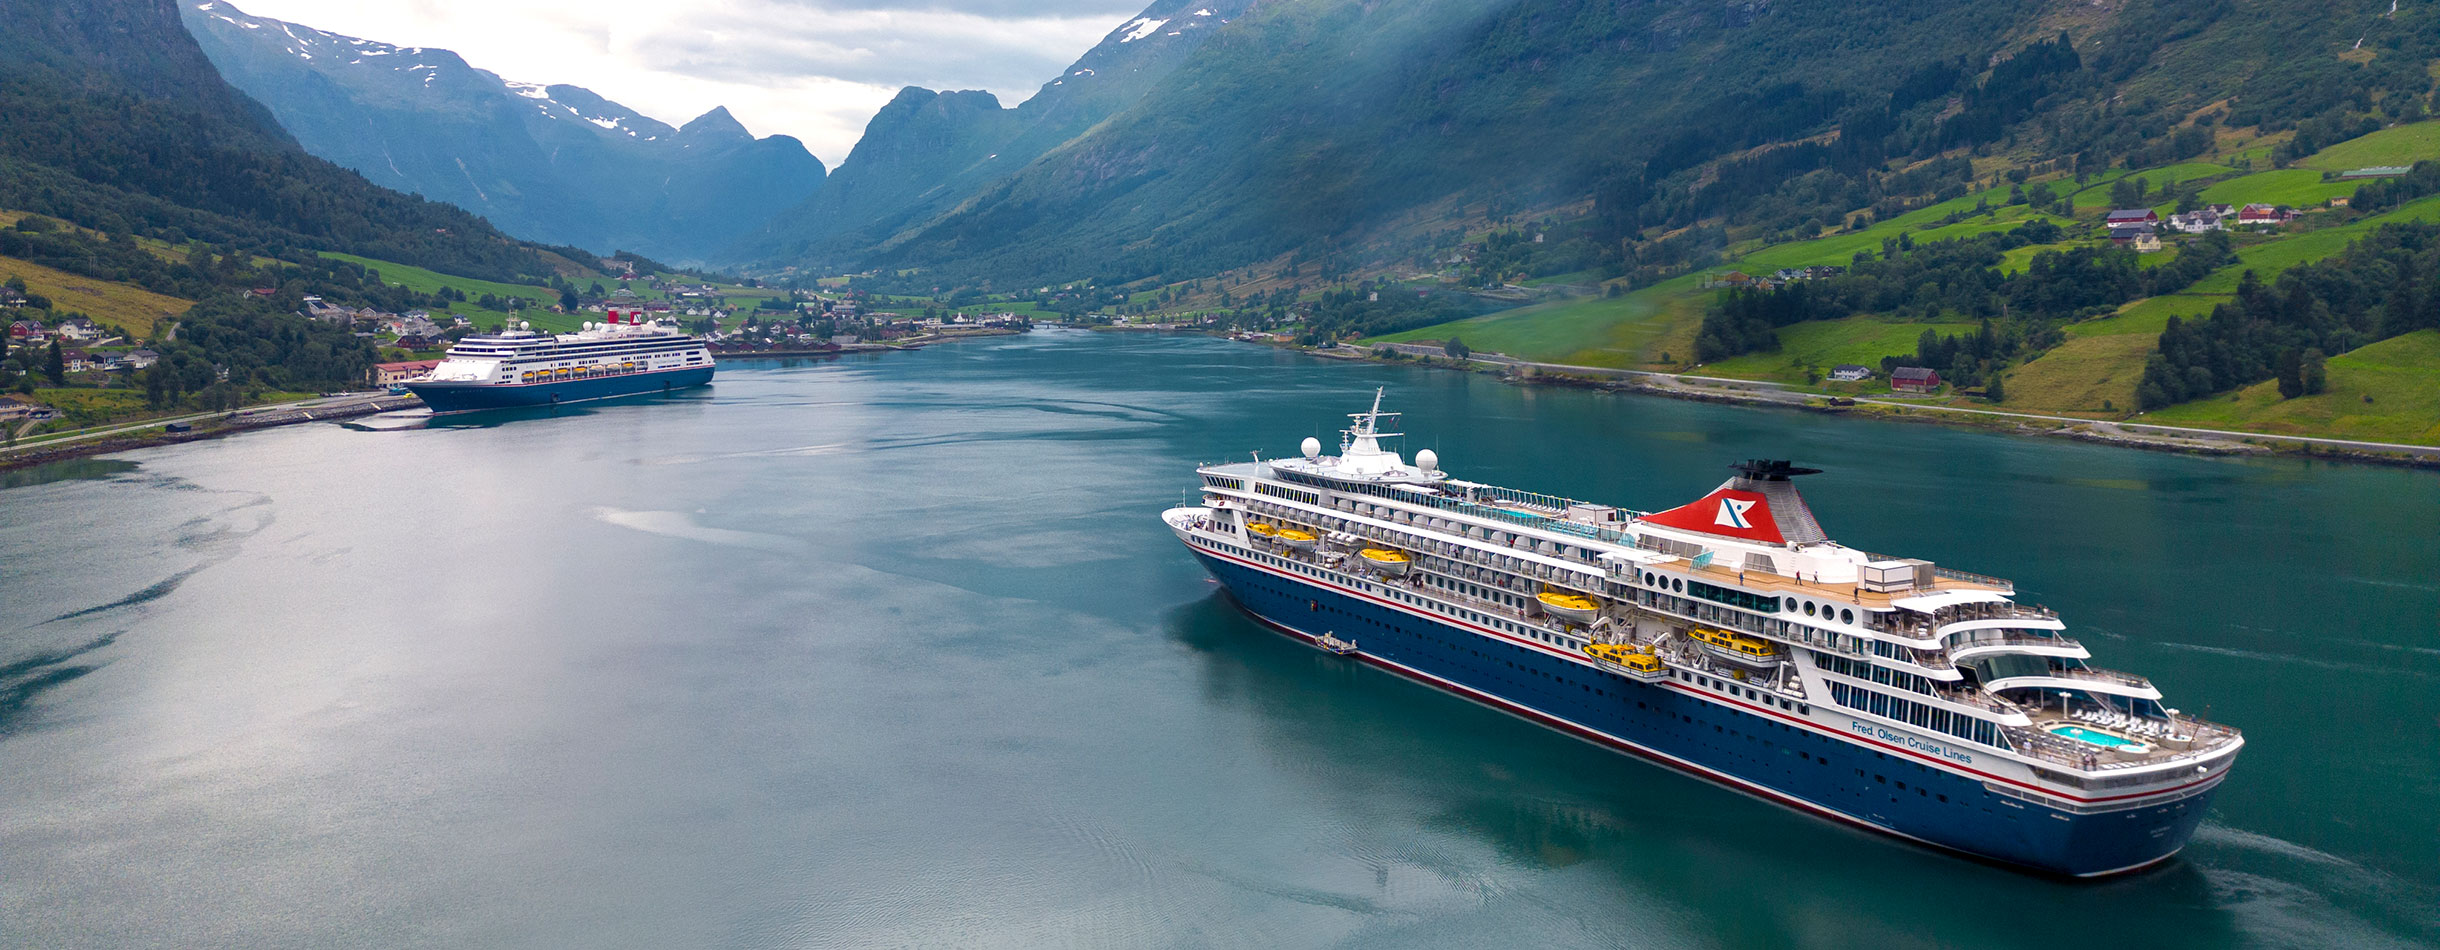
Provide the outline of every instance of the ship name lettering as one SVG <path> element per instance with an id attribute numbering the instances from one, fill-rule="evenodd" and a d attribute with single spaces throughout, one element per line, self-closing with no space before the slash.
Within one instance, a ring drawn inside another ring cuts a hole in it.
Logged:
<path id="1" fill-rule="evenodd" d="M 1971 764 L 1974 758 L 1971 754 L 1948 748 L 1942 745 L 1925 741 L 1915 736 L 1866 723 L 1856 722 L 1851 724 L 1851 729 L 1860 735 L 1934 755 L 1963 764 Z"/>

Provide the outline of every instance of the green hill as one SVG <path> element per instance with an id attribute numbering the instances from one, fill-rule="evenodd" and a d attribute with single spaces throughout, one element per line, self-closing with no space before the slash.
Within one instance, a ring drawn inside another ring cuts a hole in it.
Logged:
<path id="1" fill-rule="evenodd" d="M 2263 382 L 2224 396 L 2194 401 L 2145 415 L 2143 421 L 2167 425 L 2420 444 L 2440 444 L 2440 330 L 2427 329 L 2367 345 L 2329 360 L 2327 390 L 2319 394 L 2282 399 L 2275 382 Z"/>

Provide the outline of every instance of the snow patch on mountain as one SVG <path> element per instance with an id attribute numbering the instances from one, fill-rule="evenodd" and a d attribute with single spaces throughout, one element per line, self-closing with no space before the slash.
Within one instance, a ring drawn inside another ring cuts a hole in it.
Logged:
<path id="1" fill-rule="evenodd" d="M 1169 22 L 1168 18 L 1157 19 L 1140 18 L 1127 24 L 1120 29 L 1125 33 L 1118 42 L 1125 43 L 1146 38 L 1153 35 Z"/>

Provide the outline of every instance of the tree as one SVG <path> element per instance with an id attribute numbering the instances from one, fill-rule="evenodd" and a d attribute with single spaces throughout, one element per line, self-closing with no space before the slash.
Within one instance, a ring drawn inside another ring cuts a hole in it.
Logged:
<path id="1" fill-rule="evenodd" d="M 2277 389 L 2283 399 L 2293 399 L 2303 394 L 2305 389 L 2302 374 L 2302 355 L 2296 348 L 2290 347 L 2280 351 L 2276 373 Z"/>
<path id="2" fill-rule="evenodd" d="M 2005 397 L 2002 377 L 1996 372 L 1991 376 L 1986 388 L 1986 398 L 1989 402 L 1996 403 L 2003 402 Z"/>
<path id="3" fill-rule="evenodd" d="M 572 286 L 562 290 L 560 297 L 560 304 L 563 310 L 569 312 L 575 312 L 581 308 L 581 300 Z"/>
<path id="4" fill-rule="evenodd" d="M 1462 360 L 1469 358 L 1472 351 L 1457 336 L 1452 336 L 1443 346 L 1444 353 L 1453 358 Z"/>
<path id="5" fill-rule="evenodd" d="M 65 385 L 65 366 L 64 355 L 58 340 L 54 339 L 49 345 L 45 361 L 44 373 L 51 381 L 54 387 Z"/>
<path id="6" fill-rule="evenodd" d="M 2320 348 L 2310 348 L 2305 351 L 2300 360 L 2300 371 L 2303 392 L 2308 395 L 2319 394 L 2326 390 L 2327 380 L 2326 356 Z"/>

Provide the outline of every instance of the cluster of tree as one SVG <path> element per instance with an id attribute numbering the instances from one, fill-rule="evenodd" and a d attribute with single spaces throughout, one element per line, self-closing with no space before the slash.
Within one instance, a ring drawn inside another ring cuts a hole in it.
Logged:
<path id="1" fill-rule="evenodd" d="M 2063 229 L 2046 219 L 2036 219 L 2009 231 L 1917 245 L 1905 234 L 1884 244 L 1883 253 L 1860 252 L 1843 274 L 1760 289 L 1734 288 L 1724 291 L 1704 319 L 1697 337 L 1697 359 L 1708 362 L 1742 353 L 1777 349 L 1775 328 L 1803 321 L 1834 319 L 1860 313 L 1892 314 L 1909 319 L 1956 318 L 2054 324 L 2107 310 L 2131 300 L 2179 290 L 2235 259 L 2228 236 L 2213 232 L 2183 248 L 2172 262 L 2155 268 L 2140 268 L 2136 252 L 2117 247 L 2082 247 L 2038 252 L 2022 272 L 2003 274 L 1999 269 L 2003 253 L 2014 248 L 2059 241 Z"/>
<path id="2" fill-rule="evenodd" d="M 2138 405 L 2149 410 L 2276 378 L 2283 394 L 2291 397 L 2317 391 L 2322 377 L 2321 358 L 2414 330 L 2440 327 L 2440 224 L 2406 223 L 2383 226 L 2334 258 L 2289 269 L 2269 286 L 2247 271 L 2232 301 L 2215 307 L 2209 317 L 2191 322 L 2171 318 L 2138 386 Z"/>
<path id="3" fill-rule="evenodd" d="M 1940 334 L 1928 328 L 1922 332 L 1913 353 L 1884 357 L 1880 366 L 1884 375 L 1903 365 L 1937 370 L 1944 381 L 1960 387 L 1984 387 L 1986 398 L 1997 403 L 2005 398 L 2000 371 L 2024 354 L 2038 352 L 2058 344 L 2063 338 L 2056 326 L 2038 320 L 1984 320 L 1972 334 Z"/>
<path id="4" fill-rule="evenodd" d="M 217 403 L 264 390 L 305 391 L 352 384 L 365 379 L 379 356 L 370 342 L 354 336 L 350 329 L 299 317 L 267 302 L 222 295 L 199 303 L 179 320 L 177 337 L 155 343 L 162 359 L 142 372 L 141 383 L 152 406 L 163 407 L 184 403 L 212 408 L 229 408 Z M 229 388 L 213 391 L 214 384 L 224 382 Z"/>
<path id="5" fill-rule="evenodd" d="M 2415 164 L 2409 173 L 2403 176 L 2369 181 L 2360 186 L 2350 201 L 2351 207 L 2364 212 L 2376 212 L 2391 209 L 2412 200 L 2440 192 L 2440 161 L 2425 160 Z"/>
<path id="6" fill-rule="evenodd" d="M 1437 291 L 1424 293 L 1384 281 L 1326 291 L 1311 302 L 1301 343 L 1316 345 L 1357 337 L 1374 336 L 1476 316 L 1497 306 L 1472 295 Z"/>

